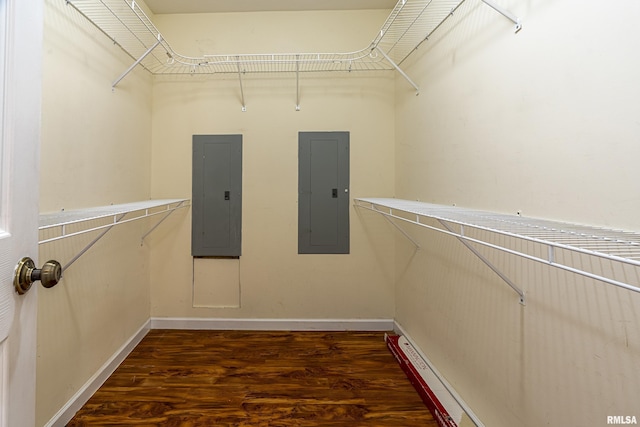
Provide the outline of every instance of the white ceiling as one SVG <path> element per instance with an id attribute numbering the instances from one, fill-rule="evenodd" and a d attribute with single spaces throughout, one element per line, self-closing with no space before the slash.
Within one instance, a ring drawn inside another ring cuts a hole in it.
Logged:
<path id="1" fill-rule="evenodd" d="M 398 0 L 144 0 L 154 14 L 193 13 L 232 12 L 265 11 L 290 11 L 313 10 L 345 10 L 368 9 L 392 9 Z"/>

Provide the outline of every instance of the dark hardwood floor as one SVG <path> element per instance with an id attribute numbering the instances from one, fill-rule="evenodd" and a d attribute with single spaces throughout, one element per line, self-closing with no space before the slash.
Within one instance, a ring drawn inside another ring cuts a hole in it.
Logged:
<path id="1" fill-rule="evenodd" d="M 356 332 L 269 332 L 152 330 L 71 421 L 67 426 L 268 426 L 272 427 L 307 426 L 437 426 L 431 415 L 385 345 L 382 333 Z"/>

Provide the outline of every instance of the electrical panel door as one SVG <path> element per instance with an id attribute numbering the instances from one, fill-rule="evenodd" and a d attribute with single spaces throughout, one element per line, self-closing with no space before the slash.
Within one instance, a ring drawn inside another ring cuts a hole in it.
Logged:
<path id="1" fill-rule="evenodd" d="M 298 254 L 349 254 L 349 132 L 299 132 L 299 177 Z"/>
<path id="2" fill-rule="evenodd" d="M 192 256 L 204 257 L 209 256 L 241 256 L 242 193 L 242 135 L 193 135 L 192 222 Z"/>

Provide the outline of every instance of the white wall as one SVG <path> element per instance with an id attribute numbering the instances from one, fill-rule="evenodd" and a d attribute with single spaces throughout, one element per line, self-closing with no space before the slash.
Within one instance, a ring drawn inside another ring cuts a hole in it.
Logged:
<path id="1" fill-rule="evenodd" d="M 190 254 L 190 216 L 173 219 L 179 232 L 165 235 L 160 231 L 151 238 L 151 245 L 160 248 L 152 253 L 152 317 L 355 319 L 392 319 L 394 314 L 393 287 L 392 241 L 388 236 L 381 245 L 371 246 L 370 239 L 378 239 L 366 231 L 351 208 L 351 253 L 347 255 L 297 255 L 297 205 L 298 131 L 350 131 L 351 195 L 387 194 L 393 191 L 393 135 L 394 95 L 393 74 L 389 72 L 372 72 L 368 74 L 301 74 L 300 79 L 301 111 L 295 111 L 296 99 L 295 75 L 245 75 L 243 79 L 247 112 L 241 112 L 240 89 L 237 75 L 218 77 L 157 77 L 154 84 L 153 108 L 152 196 L 157 197 L 191 197 L 192 134 L 243 134 L 243 194 L 242 257 L 232 266 L 238 273 L 228 274 L 228 261 L 208 260 L 198 264 L 198 280 L 194 281 L 192 258 Z M 387 13 L 383 11 L 336 12 L 259 13 L 157 16 L 157 25 L 176 50 L 187 55 L 210 53 L 249 53 L 310 51 L 355 50 L 366 46 L 376 33 Z M 238 305 L 237 300 L 228 301 L 229 290 L 239 296 L 239 308 L 222 308 L 218 306 Z M 203 303 L 193 297 L 207 293 L 212 296 Z"/>
<path id="2" fill-rule="evenodd" d="M 510 22 L 480 2 L 466 2 L 450 21 L 405 64 L 407 73 L 422 87 L 418 98 L 403 80 L 396 78 L 396 197 L 493 211 L 634 230 L 640 230 L 637 160 L 640 154 L 640 56 L 640 39 L 628 23 L 640 17 L 640 5 L 633 1 L 617 2 L 615 7 L 591 1 L 500 1 L 523 20 L 524 28 L 515 36 Z M 488 426 L 567 426 L 606 425 L 608 415 L 640 415 L 637 397 L 640 392 L 640 295 L 487 250 L 481 252 L 527 292 L 527 306 L 519 306 L 517 295 L 455 239 L 409 228 L 422 247 L 419 252 L 401 236 L 397 240 L 396 318 Z M 589 265 L 637 286 L 640 281 L 639 270 L 604 263 Z M 576 258 L 577 265 L 588 261 Z"/>
<path id="3" fill-rule="evenodd" d="M 145 72 L 135 71 L 112 92 L 110 83 L 132 63 L 131 59 L 62 0 L 46 0 L 45 5 L 40 203 L 41 213 L 145 200 L 150 196 L 151 100 L 151 78 Z M 145 220 L 115 228 L 65 271 L 62 281 L 53 289 L 39 289 L 37 387 L 37 425 L 44 425 L 85 383 L 108 358 L 148 320 L 150 314 L 149 245 L 140 246 L 140 237 L 148 226 Z M 55 259 L 65 265 L 97 236 L 97 232 L 40 246 L 40 260 Z"/>
<path id="4" fill-rule="evenodd" d="M 640 42 L 621 16 L 636 17 L 639 5 L 628 0 L 613 8 L 590 2 L 523 1 L 500 2 L 522 17 L 525 28 L 515 36 L 510 22 L 480 2 L 466 3 L 446 25 L 409 60 L 415 64 L 406 71 L 421 85 L 421 96 L 413 97 L 411 88 L 399 81 L 396 135 L 398 196 L 513 213 L 519 210 L 525 215 L 638 230 L 636 182 L 640 173 L 634 162 L 640 153 L 638 116 L 640 89 L 635 80 L 640 63 L 637 53 Z"/>

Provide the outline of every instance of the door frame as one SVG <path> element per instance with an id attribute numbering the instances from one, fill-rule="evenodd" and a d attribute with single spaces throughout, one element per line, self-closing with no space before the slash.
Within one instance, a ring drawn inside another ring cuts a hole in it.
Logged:
<path id="1" fill-rule="evenodd" d="M 41 101 L 42 93 L 42 50 L 44 1 L 0 0 L 7 14 L 0 27 L 4 34 L 5 55 L 0 65 L 4 67 L 3 96 L 1 140 L 2 154 L 1 178 L 2 192 L 2 218 L 4 227 L 8 232 L 5 236 L 10 249 L 1 253 L 0 264 L 9 268 L 9 274 L 3 269 L 0 286 L 13 288 L 11 276 L 13 266 L 24 256 L 29 256 L 38 264 L 39 157 Z M 2 382 L 3 394 L 0 398 L 0 426 L 35 426 L 37 303 L 37 285 L 22 297 L 13 292 L 8 293 L 13 299 L 14 313 L 8 336 L 1 344 Z"/>

